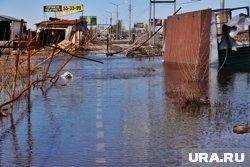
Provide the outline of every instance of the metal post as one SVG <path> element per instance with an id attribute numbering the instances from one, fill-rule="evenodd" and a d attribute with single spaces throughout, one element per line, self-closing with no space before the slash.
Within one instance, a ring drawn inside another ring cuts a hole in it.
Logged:
<path id="1" fill-rule="evenodd" d="M 107 10 L 104 11 L 110 14 L 110 25 L 112 25 L 112 12 L 107 11 Z"/>
<path id="2" fill-rule="evenodd" d="M 108 23 L 108 17 L 105 15 L 103 15 L 104 19 L 105 22 L 103 23 L 107 25 Z"/>
<path id="3" fill-rule="evenodd" d="M 176 0 L 174 2 L 174 14 L 176 11 Z"/>
<path id="4" fill-rule="evenodd" d="M 225 7 L 225 5 L 224 0 L 221 0 L 220 7 L 222 9 L 226 8 Z"/>
<path id="5" fill-rule="evenodd" d="M 154 2 L 153 6 L 154 4 L 153 9 L 154 7 L 153 12 L 154 12 L 153 15 L 153 35 L 155 32 L 155 6 L 156 4 Z M 153 45 L 155 45 L 155 36 L 153 36 Z M 154 1 L 155 1 L 156 0 L 154 0 Z"/>
<path id="6" fill-rule="evenodd" d="M 118 38 L 119 36 L 119 31 L 118 33 L 119 29 L 119 17 L 118 8 L 118 4 L 117 7 L 117 25 L 116 30 Z"/>
<path id="7" fill-rule="evenodd" d="M 116 4 L 111 2 L 111 4 L 112 4 L 117 7 L 116 15 L 117 19 L 116 32 L 117 38 L 119 34 L 119 31 L 118 33 L 119 30 L 119 26 L 118 28 L 119 24 L 119 13 L 118 9 L 119 5 L 122 5 L 120 4 Z"/>
<path id="8" fill-rule="evenodd" d="M 131 39 L 131 13 L 132 9 L 131 0 L 129 2 L 129 39 Z"/>
<path id="9" fill-rule="evenodd" d="M 31 35 L 30 28 L 28 31 L 28 44 L 27 49 L 28 53 L 27 68 L 27 87 L 30 87 L 31 83 L 30 78 L 31 74 L 30 69 L 30 49 Z M 31 89 L 28 89 L 27 95 L 28 99 L 28 109 L 30 109 L 31 103 L 30 97 L 31 93 Z"/>
<path id="10" fill-rule="evenodd" d="M 17 55 L 15 61 L 15 67 L 13 71 L 12 89 L 11 92 L 11 99 L 14 99 L 15 98 L 16 84 L 17 79 L 17 75 L 19 64 L 19 60 L 21 47 L 21 43 L 23 31 L 23 27 L 24 21 L 25 20 L 21 19 L 20 29 L 19 31 L 18 42 Z M 13 101 L 10 105 L 10 113 L 12 113 L 13 109 Z"/>
<path id="11" fill-rule="evenodd" d="M 249 46 L 250 44 L 250 26 L 248 26 L 249 38 Z"/>
<path id="12" fill-rule="evenodd" d="M 104 11 L 110 14 L 110 31 L 108 36 L 109 40 L 109 46 L 108 47 L 110 48 L 111 42 L 112 28 L 112 12 L 106 11 L 106 10 Z M 111 49 L 109 49 L 109 50 L 110 50 Z"/>
<path id="13" fill-rule="evenodd" d="M 107 55 L 109 52 L 109 33 L 107 36 Z"/>
<path id="14" fill-rule="evenodd" d="M 152 12 L 152 5 L 151 0 L 150 1 L 150 7 L 149 20 L 149 36 L 151 36 L 151 30 L 152 26 L 151 26 Z M 149 44 L 151 44 L 151 40 L 150 39 Z"/>

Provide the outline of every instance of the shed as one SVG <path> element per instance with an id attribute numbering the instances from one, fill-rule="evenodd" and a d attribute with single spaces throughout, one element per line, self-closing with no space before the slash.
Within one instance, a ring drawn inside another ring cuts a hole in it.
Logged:
<path id="1" fill-rule="evenodd" d="M 81 33 L 79 32 L 83 31 L 84 23 L 84 21 L 80 19 L 72 20 L 59 19 L 55 18 L 49 18 L 51 19 L 47 21 L 43 21 L 39 23 L 36 23 L 37 29 L 37 41 L 40 47 L 41 46 L 48 45 L 53 43 L 54 41 L 55 43 L 55 35 L 58 34 L 60 35 L 60 38 L 58 42 L 60 42 L 64 40 L 68 40 L 73 42 L 74 43 L 80 43 L 81 35 Z"/>
<path id="2" fill-rule="evenodd" d="M 4 15 L 0 15 L 0 46 L 4 46 L 8 41 L 12 41 L 17 40 L 17 39 L 19 32 L 20 28 L 21 20 L 13 17 Z M 24 32 L 26 32 L 27 26 L 26 28 L 26 23 L 25 21 L 24 28 Z M 12 47 L 13 46 L 13 42 L 11 42 Z"/>

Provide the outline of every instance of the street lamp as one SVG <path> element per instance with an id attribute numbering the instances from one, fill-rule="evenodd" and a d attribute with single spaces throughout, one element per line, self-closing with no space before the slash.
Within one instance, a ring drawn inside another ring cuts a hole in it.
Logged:
<path id="1" fill-rule="evenodd" d="M 106 22 L 105 23 L 107 26 L 108 22 L 108 17 L 105 15 L 103 15 L 101 16 L 105 17 Z"/>
<path id="2" fill-rule="evenodd" d="M 105 12 L 110 14 L 110 24 L 112 27 L 112 12 L 105 10 Z"/>

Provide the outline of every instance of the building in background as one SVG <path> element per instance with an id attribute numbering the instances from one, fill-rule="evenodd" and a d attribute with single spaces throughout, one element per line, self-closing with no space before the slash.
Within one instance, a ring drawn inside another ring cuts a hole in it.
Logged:
<path id="1" fill-rule="evenodd" d="M 80 44 L 82 39 L 82 32 L 87 29 L 86 28 L 84 21 L 85 20 L 80 19 L 70 20 L 60 19 L 54 18 L 50 18 L 50 20 L 41 22 L 36 24 L 37 28 L 37 36 L 36 34 L 38 45 L 40 46 L 49 45 L 55 43 L 56 38 L 54 38 L 58 35 L 60 36 L 58 43 L 64 40 L 66 40 L 70 41 L 75 44 Z"/>
<path id="2" fill-rule="evenodd" d="M 11 47 L 12 49 L 14 45 L 15 46 L 16 46 L 18 38 L 21 23 L 21 19 L 18 19 L 10 16 L 0 15 L 0 47 L 3 48 L 9 48 L 9 49 L 5 50 L 6 51 L 10 51 L 10 50 Z M 23 28 L 23 33 L 22 37 L 24 41 L 25 40 L 27 32 L 26 30 L 27 28 L 26 23 L 25 21 Z"/>

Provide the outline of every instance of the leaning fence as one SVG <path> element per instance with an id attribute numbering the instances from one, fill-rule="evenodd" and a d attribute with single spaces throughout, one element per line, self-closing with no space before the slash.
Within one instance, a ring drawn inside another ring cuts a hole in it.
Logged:
<path id="1" fill-rule="evenodd" d="M 46 47 L 49 49 L 31 50 L 31 43 L 32 43 L 30 30 L 28 30 L 28 38 L 25 42 L 25 48 L 21 47 L 24 21 L 22 19 L 18 38 L 18 45 L 17 50 L 14 55 L 8 54 L 1 54 L 0 57 L 0 115 L 7 116 L 7 112 L 8 113 L 12 114 L 15 103 L 19 100 L 23 100 L 29 109 L 31 101 L 30 99 L 31 93 L 31 87 L 39 87 L 42 93 L 45 94 L 47 91 L 48 87 L 55 85 L 58 80 L 60 73 L 67 64 L 75 57 L 95 62 L 102 63 L 102 62 L 76 54 L 78 53 L 74 44 L 70 43 L 69 42 L 68 46 L 64 47 L 58 43 L 60 36 L 56 36 L 54 40 L 54 44 Z M 54 74 L 49 73 L 52 63 L 53 59 L 59 54 L 64 55 L 63 61 L 61 63 Z M 31 62 L 32 58 L 42 54 L 40 53 L 43 52 L 42 56 L 39 57 L 39 62 L 33 61 Z"/>

